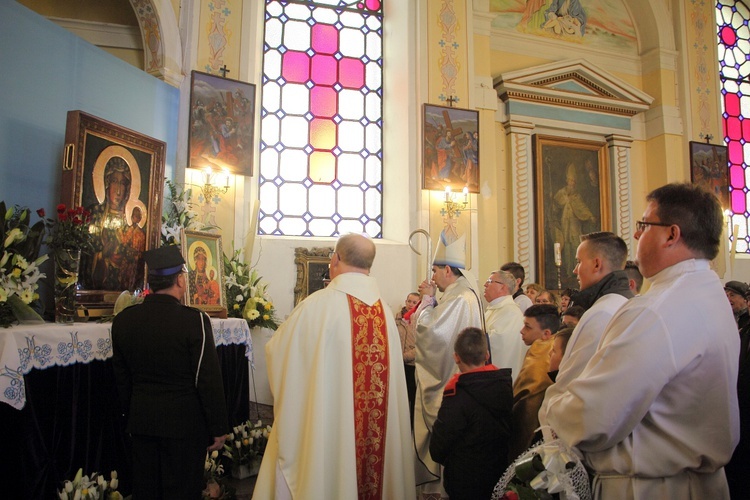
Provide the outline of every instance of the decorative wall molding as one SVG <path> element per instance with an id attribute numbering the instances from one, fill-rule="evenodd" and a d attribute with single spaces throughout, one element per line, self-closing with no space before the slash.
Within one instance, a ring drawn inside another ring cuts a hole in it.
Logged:
<path id="1" fill-rule="evenodd" d="M 143 46 L 139 27 L 108 23 L 53 17 L 48 17 L 49 20 L 71 32 L 95 46 L 125 49 L 142 50 Z"/>
<path id="2" fill-rule="evenodd" d="M 512 168 L 513 185 L 511 195 L 514 240 L 515 244 L 514 253 L 514 260 L 523 266 L 528 277 L 535 276 L 534 250 L 535 246 L 534 225 L 533 160 L 531 135 L 534 131 L 534 124 L 529 122 L 515 121 L 508 121 L 503 123 L 507 135 L 510 139 L 510 157 Z"/>
<path id="3" fill-rule="evenodd" d="M 630 149 L 633 141 L 631 137 L 613 134 L 606 137 L 612 175 L 613 205 L 615 213 L 613 231 L 620 236 L 627 242 L 631 241 L 629 237 L 632 233 L 632 216 L 629 167 L 630 163 Z M 635 252 L 631 247 L 630 251 L 631 257 Z"/>

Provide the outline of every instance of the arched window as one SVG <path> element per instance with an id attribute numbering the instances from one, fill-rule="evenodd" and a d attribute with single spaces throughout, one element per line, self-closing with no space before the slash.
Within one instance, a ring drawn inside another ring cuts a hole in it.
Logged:
<path id="1" fill-rule="evenodd" d="M 259 234 L 293 236 L 334 236 L 348 232 L 366 233 L 373 237 L 382 237 L 382 36 L 382 0 L 347 0 L 287 1 L 266 0 L 261 116 Z"/>
<path id="2" fill-rule="evenodd" d="M 716 16 L 718 40 L 723 129 L 724 141 L 728 148 L 730 205 L 732 213 L 732 226 L 738 226 L 739 230 L 735 237 L 737 242 L 736 249 L 737 253 L 750 253 L 750 247 L 748 239 L 748 221 L 750 217 L 750 142 L 750 63 L 750 30 L 748 26 L 750 11 L 742 0 L 719 0 L 716 5 Z"/>

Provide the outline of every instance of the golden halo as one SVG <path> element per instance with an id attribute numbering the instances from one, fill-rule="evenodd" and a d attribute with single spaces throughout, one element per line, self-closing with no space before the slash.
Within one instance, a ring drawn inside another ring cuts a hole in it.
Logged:
<path id="1" fill-rule="evenodd" d="M 132 225 L 132 218 L 133 208 L 138 207 L 141 211 L 142 217 L 140 223 L 137 225 L 141 228 L 144 228 L 146 224 L 147 220 L 147 211 L 144 203 L 137 199 L 133 200 L 131 197 L 126 204 L 125 211 L 126 220 L 128 225 Z"/>
<path id="2" fill-rule="evenodd" d="M 140 195 L 141 185 L 140 173 L 137 167 L 137 163 L 131 152 L 124 147 L 119 145 L 110 145 L 103 150 L 97 158 L 94 167 L 92 174 L 95 195 L 100 205 L 104 202 L 105 198 L 104 175 L 105 167 L 110 158 L 119 157 L 123 159 L 129 167 L 131 174 L 131 187 L 129 195 L 129 200 L 138 200 Z M 144 210 L 144 216 L 146 215 Z"/>
<path id="3" fill-rule="evenodd" d="M 211 251 L 207 245 L 202 241 L 195 241 L 189 246 L 188 255 L 188 263 L 191 270 L 195 270 L 195 260 L 194 256 L 196 248 L 202 248 L 205 250 L 207 259 L 206 271 L 207 275 L 212 262 L 212 255 Z"/>

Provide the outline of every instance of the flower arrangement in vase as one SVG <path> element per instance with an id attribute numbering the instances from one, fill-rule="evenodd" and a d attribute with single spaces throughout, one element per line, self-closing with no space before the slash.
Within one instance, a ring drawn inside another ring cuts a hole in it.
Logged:
<path id="1" fill-rule="evenodd" d="M 38 268 L 49 256 L 38 257 L 40 247 L 45 231 L 44 221 L 40 221 L 30 227 L 30 210 L 25 207 L 16 207 L 6 208 L 5 202 L 0 202 L 0 242 L 2 249 L 0 256 L 0 326 L 8 327 L 15 322 L 30 320 L 42 322 L 42 318 L 29 306 L 40 297 L 37 292 L 39 279 L 46 276 Z M 41 209 L 37 213 L 43 217 L 44 213 Z"/>
<path id="2" fill-rule="evenodd" d="M 219 455 L 218 451 L 213 451 L 209 453 L 207 452 L 204 465 L 204 479 L 206 486 L 202 493 L 203 500 L 232 500 L 236 498 L 236 490 L 224 482 L 224 468 L 219 459 Z"/>
<path id="3" fill-rule="evenodd" d="M 46 219 L 46 225 L 49 231 L 46 242 L 51 251 L 55 265 L 55 278 L 54 282 L 55 296 L 55 320 L 59 323 L 72 323 L 75 317 L 75 294 L 77 287 L 81 253 L 92 254 L 94 247 L 94 236 L 90 231 L 91 213 L 81 206 L 69 208 L 64 204 L 59 204 L 56 209 L 57 219 Z"/>
<path id="4" fill-rule="evenodd" d="M 275 308 L 267 292 L 267 283 L 263 282 L 261 277 L 256 270 L 242 260 L 241 250 L 235 250 L 231 258 L 224 255 L 224 284 L 226 293 L 229 317 L 244 318 L 250 328 L 259 327 L 268 328 L 274 331 L 278 326 Z"/>
<path id="5" fill-rule="evenodd" d="M 231 460 L 232 474 L 235 478 L 241 479 L 256 474 L 260 464 L 260 460 L 264 454 L 268 441 L 268 436 L 271 430 L 271 425 L 264 426 L 261 419 L 254 423 L 247 419 L 247 421 L 233 428 L 233 432 L 228 435 L 224 447 L 223 455 Z"/>
<path id="6" fill-rule="evenodd" d="M 95 472 L 91 476 L 83 475 L 82 469 L 79 469 L 75 477 L 72 481 L 65 481 L 63 487 L 58 493 L 59 499 L 64 500 L 122 500 L 123 496 L 117 491 L 118 483 L 117 472 L 112 470 L 109 481 L 102 476 Z"/>
<path id="7" fill-rule="evenodd" d="M 164 205 L 164 211 L 162 215 L 161 240 L 162 246 L 167 245 L 176 245 L 180 243 L 181 237 L 181 231 L 184 229 L 201 231 L 205 231 L 218 228 L 216 226 L 206 225 L 198 220 L 198 213 L 192 209 L 191 199 L 192 189 L 185 189 L 168 179 L 165 182 L 166 189 L 169 193 L 169 197 Z"/>

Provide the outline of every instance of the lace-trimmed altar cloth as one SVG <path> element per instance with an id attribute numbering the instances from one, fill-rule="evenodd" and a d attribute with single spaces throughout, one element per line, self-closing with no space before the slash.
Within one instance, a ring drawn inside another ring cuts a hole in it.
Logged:
<path id="1" fill-rule="evenodd" d="M 66 366 L 78 363 L 86 364 L 94 360 L 104 360 L 112 358 L 111 323 L 81 323 L 65 324 L 46 323 L 39 325 L 19 325 L 0 331 L 0 401 L 20 410 L 25 406 L 26 398 L 24 375 L 35 369 L 44 369 L 54 366 Z M 212 318 L 215 346 L 235 344 L 246 346 L 245 356 L 253 366 L 253 350 L 250 330 L 245 319 L 233 318 L 222 319 Z"/>

